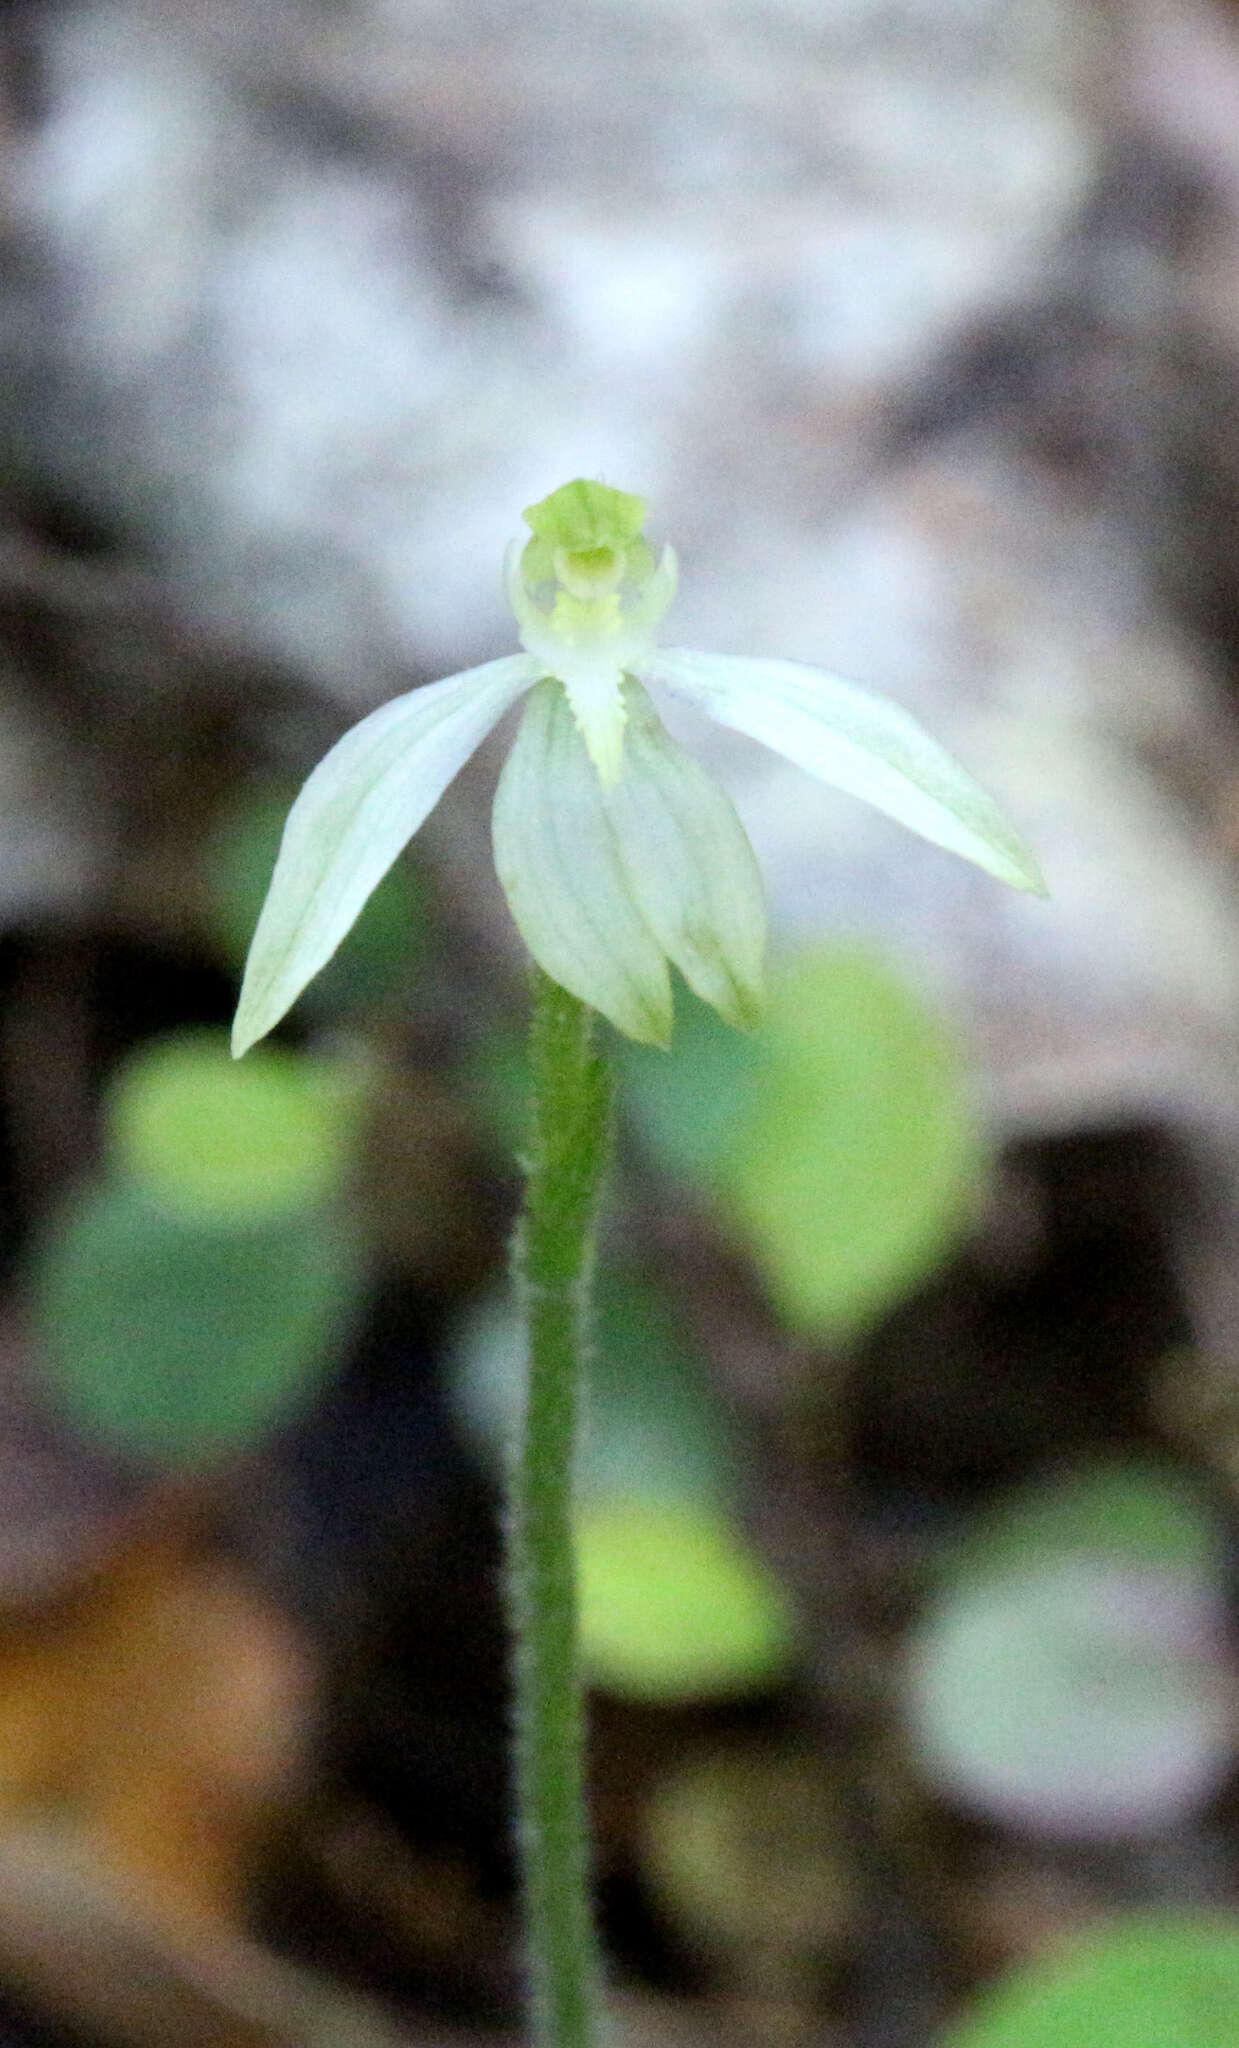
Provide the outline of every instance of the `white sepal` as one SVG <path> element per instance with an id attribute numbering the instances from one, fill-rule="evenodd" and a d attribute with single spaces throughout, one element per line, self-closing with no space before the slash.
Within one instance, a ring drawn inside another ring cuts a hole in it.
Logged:
<path id="1" fill-rule="evenodd" d="M 770 746 L 805 771 L 869 802 L 932 842 L 951 849 L 1021 890 L 1046 893 L 1034 858 L 986 792 L 899 706 L 844 679 L 792 661 L 717 656 L 678 649 L 657 649 L 641 665 L 640 674 L 688 700 L 716 721 Z"/>
<path id="2" fill-rule="evenodd" d="M 561 683 L 545 678 L 534 690 L 499 781 L 492 818 L 496 869 L 514 919 L 533 958 L 545 972 L 635 1040 L 663 1045 L 669 1041 L 672 1017 L 670 982 L 664 952 L 634 903 L 597 774 Z"/>
<path id="3" fill-rule="evenodd" d="M 276 1025 L 347 934 L 366 901 L 458 771 L 516 698 L 537 680 L 538 665 L 527 653 L 500 659 L 414 690 L 380 707 L 345 734 L 306 781 L 287 820 L 272 880 L 250 951 L 233 1030 L 233 1051 L 238 1057 Z"/>
<path id="4" fill-rule="evenodd" d="M 603 803 L 613 825 L 633 900 L 660 945 L 694 991 L 732 1025 L 752 1029 L 762 1010 L 766 924 L 762 882 L 753 851 L 733 805 L 704 769 L 669 736 L 644 688 L 629 678 L 624 685 L 627 719 L 622 771 L 617 783 L 603 789 Z"/>

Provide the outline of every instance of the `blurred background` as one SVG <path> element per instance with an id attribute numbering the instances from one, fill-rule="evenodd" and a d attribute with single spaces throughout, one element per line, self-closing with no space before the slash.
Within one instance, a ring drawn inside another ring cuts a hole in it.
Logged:
<path id="1" fill-rule="evenodd" d="M 1044 864 L 1050 902 L 1022 899 L 735 738 L 681 724 L 735 795 L 768 877 L 776 950 L 769 1023 L 742 1041 L 685 995 L 670 1055 L 621 1047 L 621 1123 L 578 1512 L 600 1901 L 621 2040 L 867 2048 L 1139 2047 L 1239 2039 L 1239 1721 L 1235 1639 L 1239 1335 L 1239 9 L 1210 0 L 796 0 L 264 0 L 8 1 L 0 22 L 0 2030 L 1 2048 L 270 2048 L 510 2042 L 520 2025 L 507 1794 L 500 1495 L 522 1364 L 503 1273 L 523 1123 L 524 968 L 489 866 L 488 808 L 504 734 L 461 777 L 273 1045 L 232 1066 L 225 1030 L 290 795 L 343 726 L 390 694 L 512 649 L 497 567 L 523 507 L 579 473 L 641 493 L 683 563 L 673 642 L 816 661 L 897 695 L 997 794 Z"/>

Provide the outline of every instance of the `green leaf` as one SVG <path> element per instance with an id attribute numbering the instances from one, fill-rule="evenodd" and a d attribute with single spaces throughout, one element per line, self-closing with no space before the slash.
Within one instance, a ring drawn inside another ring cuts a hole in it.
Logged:
<path id="1" fill-rule="evenodd" d="M 639 673 L 690 701 L 718 723 L 738 730 L 775 750 L 807 772 L 875 806 L 931 842 L 953 850 L 1021 890 L 1045 894 L 1045 886 L 1034 858 L 991 798 L 909 714 L 889 700 L 831 674 L 790 661 L 719 656 L 678 649 L 658 649 L 640 663 Z"/>
<path id="2" fill-rule="evenodd" d="M 78 1429 L 111 1448 L 154 1463 L 199 1464 L 248 1445 L 307 1401 L 325 1377 L 363 1279 L 359 1254 L 338 1213 L 326 1208 L 243 1225 L 205 1222 L 160 1206 L 139 1187 L 105 1183 L 81 1191 L 56 1220 L 36 1262 L 33 1283 L 34 1319 L 52 1391 Z"/>
<path id="3" fill-rule="evenodd" d="M 662 1764 L 641 1818 L 642 1873 L 664 1917 L 719 1967 L 740 1966 L 759 1949 L 766 1967 L 777 1957 L 787 1983 L 799 1964 L 801 1980 L 817 1978 L 825 1957 L 854 1953 L 864 1908 L 846 1809 L 828 1760 L 803 1739 L 766 1736 L 717 1740 L 703 1749 L 696 1744 Z"/>
<path id="4" fill-rule="evenodd" d="M 467 1047 L 462 1061 L 456 1070 L 459 1091 L 477 1117 L 480 1127 L 511 1157 L 520 1158 L 529 1142 L 532 1104 L 527 1033 L 509 1019 L 492 1015 L 480 1021 L 484 1027 L 475 1041 Z"/>
<path id="5" fill-rule="evenodd" d="M 604 1271 L 599 1277 L 595 1337 L 587 1367 L 577 1479 L 576 1525 L 581 1579 L 583 1664 L 590 1681 L 619 1695 L 661 1702 L 743 1695 L 783 1676 L 792 1650 L 792 1624 L 782 1594 L 736 1528 L 732 1507 L 735 1459 L 720 1411 L 696 1362 L 684 1351 L 666 1308 L 639 1275 Z M 524 1334 L 515 1305 L 506 1293 L 482 1301 L 458 1326 L 448 1357 L 448 1392 L 467 1435 L 493 1464 L 502 1464 L 516 1440 L 524 1398 L 526 1359 Z"/>
<path id="6" fill-rule="evenodd" d="M 661 1171 L 712 1192 L 718 1187 L 722 1163 L 732 1145 L 734 1127 L 742 1121 L 767 1053 L 762 1034 L 741 1033 L 725 1024 L 712 1008 L 678 990 L 671 1044 L 664 1052 L 625 1042 L 618 1048 L 623 1110 Z"/>
<path id="7" fill-rule="evenodd" d="M 1088 1463 L 1006 1494 L 983 1514 L 949 1552 L 945 1571 L 953 1583 L 1021 1571 L 1056 1557 L 1088 1557 L 1187 1574 L 1215 1584 L 1220 1566 L 1220 1536 L 1217 1520 L 1197 1484 L 1176 1467 L 1152 1458 L 1115 1458 Z"/>
<path id="8" fill-rule="evenodd" d="M 794 1649 L 791 1612 L 776 1582 L 718 1511 L 696 1502 L 617 1498 L 584 1502 L 577 1521 L 577 1562 L 582 1662 L 589 1682 L 618 1696 L 662 1704 L 742 1695 L 768 1687 L 786 1676 Z"/>
<path id="9" fill-rule="evenodd" d="M 905 1667 L 907 1714 L 926 1771 L 957 1801 L 1003 1823 L 1050 1831 L 1065 1838 L 1112 1840 L 1157 1832 L 1181 1822 L 1214 1791 L 1233 1763 L 1235 1668 L 1230 1654 L 1220 1531 L 1201 1498 L 1178 1473 L 1148 1462 L 1116 1463 L 1069 1474 L 1003 1502 L 948 1551 L 943 1581 L 911 1637 Z"/>
<path id="10" fill-rule="evenodd" d="M 1014 1973 L 982 1997 L 971 2012 L 942 2036 L 938 2048 L 1231 2048 L 1239 2034 L 1239 1920 L 1218 1913 L 1130 1913 L 1097 1930 L 1091 1937 Z"/>
<path id="11" fill-rule="evenodd" d="M 398 859 L 371 896 L 336 953 L 315 978 L 307 995 L 319 1015 L 345 1015 L 381 1000 L 408 980 L 411 964 L 426 950 L 428 921 L 425 903 L 412 864 Z M 271 879 L 284 827 L 297 792 L 294 786 L 265 786 L 247 791 L 218 817 L 202 851 L 202 872 L 207 894 L 206 915 L 230 962 L 242 970 Z"/>
<path id="12" fill-rule="evenodd" d="M 727 1210 L 753 1253 L 775 1306 L 792 1329 L 840 1341 L 850 1339 L 931 1273 L 964 1228 L 975 1199 L 984 1156 L 969 1103 L 959 1049 L 943 1025 L 890 966 L 857 946 L 841 945 L 800 955 L 773 980 L 760 1062 L 739 1108 L 720 1176 Z"/>
<path id="13" fill-rule="evenodd" d="M 417 689 L 380 707 L 347 732 L 308 778 L 288 818 L 271 883 L 251 948 L 233 1029 L 233 1050 L 238 1056 L 273 1028 L 341 943 L 374 890 L 451 781 L 506 710 L 537 676 L 539 667 L 527 654 L 504 658 Z"/>
<path id="14" fill-rule="evenodd" d="M 666 1044 L 671 1024 L 670 981 L 664 952 L 635 905 L 614 832 L 604 806 L 599 779 L 560 683 L 547 679 L 534 688 L 496 792 L 492 825 L 496 868 L 515 922 L 532 956 L 548 975 L 631 1037 L 645 1043 Z"/>
<path id="15" fill-rule="evenodd" d="M 594 1339 L 588 1357 L 576 1481 L 582 1499 L 638 1495 L 647 1498 L 729 1502 L 734 1477 L 731 1448 L 719 1409 L 697 1361 L 686 1350 L 663 1303 L 640 1276 L 603 1269 L 597 1279 Z M 501 1464 L 518 1433 L 525 1388 L 526 1346 L 522 1321 L 507 1290 L 479 1301 L 458 1324 L 449 1353 L 449 1394 L 468 1435 L 494 1464 Z"/>
<path id="16" fill-rule="evenodd" d="M 316 1206 L 338 1190 L 349 1162 L 363 1096 L 364 1075 L 355 1067 L 266 1046 L 240 1067 L 231 1060 L 225 1032 L 203 1029 L 168 1035 L 142 1046 L 116 1073 L 104 1107 L 112 1161 L 166 1208 L 226 1221 L 272 1217 Z"/>

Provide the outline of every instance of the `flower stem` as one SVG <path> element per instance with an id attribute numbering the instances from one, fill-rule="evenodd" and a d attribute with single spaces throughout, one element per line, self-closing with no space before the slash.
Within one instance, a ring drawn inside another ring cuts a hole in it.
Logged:
<path id="1" fill-rule="evenodd" d="M 579 1664 L 572 1524 L 573 1469 L 601 1187 L 610 1148 L 611 1072 L 593 1044 L 593 1011 L 538 972 L 530 1039 L 533 1092 L 533 1134 L 514 1260 L 528 1338 L 528 1376 L 523 1437 L 514 1473 L 509 1565 L 515 1648 L 516 1786 L 534 2048 L 592 2048 L 598 2032 L 600 1973 L 591 1913 L 585 1803 L 585 1717 Z"/>

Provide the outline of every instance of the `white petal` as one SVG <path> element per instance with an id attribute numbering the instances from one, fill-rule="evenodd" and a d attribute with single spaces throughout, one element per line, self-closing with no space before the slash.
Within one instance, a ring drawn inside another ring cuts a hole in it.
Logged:
<path id="1" fill-rule="evenodd" d="M 762 884 L 754 854 L 733 805 L 700 765 L 670 738 L 642 686 L 630 680 L 624 685 L 628 716 L 621 777 L 603 790 L 603 802 L 614 828 L 635 902 L 658 942 L 697 994 L 732 1024 L 751 1029 L 761 1014 L 766 923 Z"/>
<path id="2" fill-rule="evenodd" d="M 269 890 L 251 946 L 233 1030 L 233 1050 L 238 1056 L 275 1026 L 347 934 L 368 898 L 461 767 L 513 701 L 537 679 L 538 667 L 529 655 L 508 656 L 412 691 L 386 704 L 348 731 L 308 778 L 290 812 Z"/>
<path id="3" fill-rule="evenodd" d="M 681 649 L 659 649 L 642 662 L 639 673 L 688 699 L 716 721 L 759 740 L 810 773 L 865 800 L 928 839 L 961 854 L 1019 889 L 1045 893 L 1035 860 L 989 796 L 905 711 L 885 698 L 828 673 L 790 661 L 715 656 Z"/>
<path id="4" fill-rule="evenodd" d="M 533 958 L 550 976 L 634 1039 L 662 1045 L 669 1040 L 672 1013 L 669 977 L 664 952 L 634 903 L 598 778 L 560 682 L 546 678 L 534 689 L 497 789 L 492 823 L 496 868 L 514 918 Z"/>

